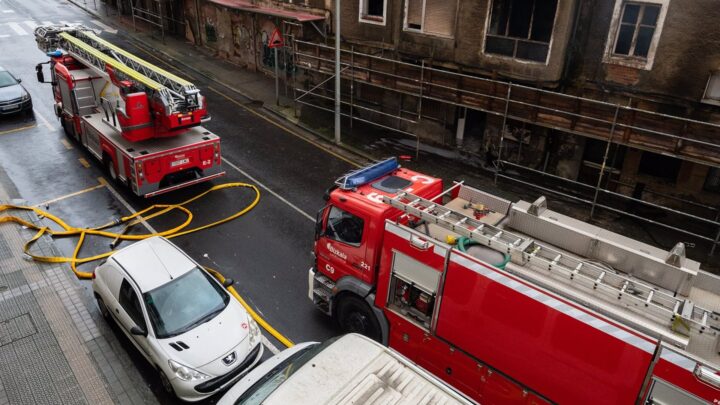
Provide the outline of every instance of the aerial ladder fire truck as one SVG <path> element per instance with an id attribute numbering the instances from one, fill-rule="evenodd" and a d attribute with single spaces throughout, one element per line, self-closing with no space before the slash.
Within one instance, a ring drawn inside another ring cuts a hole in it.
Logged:
<path id="1" fill-rule="evenodd" d="M 719 346 L 720 278 L 699 269 L 699 263 L 685 257 L 685 246 L 680 242 L 669 252 L 551 210 L 543 196 L 534 202 L 510 201 L 458 182 L 443 192 L 442 180 L 400 167 L 396 159 L 388 159 L 342 176 L 326 194 L 327 205 L 318 213 L 314 251 L 315 262 L 308 275 L 309 297 L 321 311 L 336 318 L 343 330 L 360 332 L 385 343 L 482 404 L 633 404 L 695 404 L 720 402 Z"/>
<path id="2" fill-rule="evenodd" d="M 48 54 L 50 61 L 36 65 L 38 80 L 44 82 L 43 64 L 49 64 L 56 112 L 66 133 L 80 143 L 105 166 L 112 179 L 128 186 L 135 194 L 147 197 L 223 176 L 220 151 L 220 138 L 202 126 L 209 118 L 205 99 L 193 84 L 143 60 L 97 36 L 93 31 L 80 25 L 50 25 L 37 27 L 34 31 L 38 48 Z"/>

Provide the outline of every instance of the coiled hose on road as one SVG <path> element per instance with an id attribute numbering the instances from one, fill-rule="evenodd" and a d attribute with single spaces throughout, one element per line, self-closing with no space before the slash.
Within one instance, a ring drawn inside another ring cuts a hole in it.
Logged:
<path id="1" fill-rule="evenodd" d="M 74 274 L 81 279 L 89 279 L 93 276 L 92 272 L 78 271 L 77 265 L 87 263 L 105 258 L 111 255 L 112 251 L 88 257 L 78 257 L 87 235 L 92 235 L 108 238 L 114 241 L 131 240 L 136 241 L 155 236 L 162 236 L 168 239 L 204 230 L 236 219 L 253 209 L 258 203 L 260 199 L 260 191 L 255 185 L 238 182 L 217 185 L 187 200 L 177 204 L 156 204 L 130 215 L 97 227 L 89 228 L 79 228 L 71 226 L 57 216 L 36 207 L 7 204 L 0 205 L 0 213 L 11 210 L 34 211 L 40 218 L 47 218 L 59 226 L 62 230 L 55 230 L 47 226 L 42 227 L 18 217 L 9 215 L 0 217 L 0 224 L 13 222 L 38 232 L 23 245 L 23 252 L 35 261 L 47 263 L 69 263 Z M 229 216 L 204 225 L 188 228 L 193 220 L 193 213 L 185 206 L 215 191 L 230 188 L 250 188 L 255 194 L 253 201 L 243 208 Z M 55 237 L 79 237 L 74 250 L 72 257 L 54 256 L 44 256 L 35 254 L 30 251 L 33 244 L 45 234 Z M 179 226 L 160 232 L 143 234 L 126 234 L 127 230 L 137 224 L 165 214 L 175 210 L 182 212 L 187 216 Z M 263 328 L 287 347 L 293 346 L 292 342 L 274 329 L 249 306 L 233 287 L 229 285 L 228 290 Z M 222 283 L 225 279 L 224 275 L 216 270 L 205 268 Z M 123 232 L 110 232 L 105 229 L 125 224 Z"/>

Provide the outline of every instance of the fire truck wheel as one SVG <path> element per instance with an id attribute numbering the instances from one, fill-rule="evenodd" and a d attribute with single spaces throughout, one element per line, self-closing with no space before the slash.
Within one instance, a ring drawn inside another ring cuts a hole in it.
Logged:
<path id="1" fill-rule="evenodd" d="M 74 129 L 72 123 L 62 118 L 61 119 L 61 124 L 64 131 L 67 136 L 74 139 L 75 137 Z"/>
<path id="2" fill-rule="evenodd" d="M 103 160 L 104 160 L 107 171 L 109 176 L 113 182 L 117 182 L 118 181 L 118 177 L 115 168 L 114 164 L 111 158 L 106 155 L 105 156 Z"/>
<path id="3" fill-rule="evenodd" d="M 337 311 L 337 317 L 339 325 L 344 332 L 351 333 L 359 333 L 379 342 L 381 341 L 381 333 L 379 324 L 375 316 L 363 299 L 352 295 L 348 295 L 341 298 L 338 304 Z"/>

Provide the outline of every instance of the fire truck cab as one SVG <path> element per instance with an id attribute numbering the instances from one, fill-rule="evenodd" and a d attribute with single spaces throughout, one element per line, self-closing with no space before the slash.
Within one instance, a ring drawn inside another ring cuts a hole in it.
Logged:
<path id="1" fill-rule="evenodd" d="M 309 296 L 320 310 L 336 318 L 343 330 L 362 333 L 383 342 L 479 402 L 491 404 L 519 403 L 526 404 L 563 403 L 605 404 L 610 403 L 700 404 L 720 402 L 720 278 L 699 269 L 699 263 L 685 257 L 683 244 L 666 251 L 552 211 L 543 196 L 532 203 L 521 201 L 513 202 L 458 183 L 443 192 L 441 181 L 400 167 L 393 158 L 343 176 L 327 194 L 328 205 L 318 213 L 314 267 L 309 270 Z"/>
<path id="2" fill-rule="evenodd" d="M 394 158 L 379 163 L 344 176 L 326 194 L 327 205 L 317 214 L 315 250 L 316 260 L 315 268 L 323 268 L 316 276 L 323 286 L 334 286 L 330 288 L 313 288 L 313 278 L 315 273 L 311 268 L 310 297 L 321 310 L 329 315 L 336 315 L 345 330 L 359 332 L 387 345 L 388 329 L 387 321 L 382 312 L 373 306 L 376 280 L 381 250 L 381 242 L 386 220 L 393 220 L 403 213 L 383 203 L 382 196 L 393 196 L 400 190 L 408 190 L 429 198 L 442 192 L 442 180 L 399 167 Z M 378 181 L 366 181 L 373 178 Z M 382 177 L 389 172 L 393 174 Z"/>

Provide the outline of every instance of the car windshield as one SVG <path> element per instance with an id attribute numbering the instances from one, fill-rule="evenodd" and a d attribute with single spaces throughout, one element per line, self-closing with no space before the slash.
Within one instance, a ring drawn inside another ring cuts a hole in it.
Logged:
<path id="1" fill-rule="evenodd" d="M 143 294 L 151 322 L 157 338 L 167 338 L 184 333 L 203 323 L 210 321 L 226 307 L 229 301 L 230 297 L 217 282 L 213 280 L 207 273 L 196 267 L 196 268 L 166 284 Z"/>
<path id="2" fill-rule="evenodd" d="M 306 347 L 284 360 L 263 376 L 254 384 L 244 392 L 234 403 L 234 405 L 260 405 L 285 381 L 311 359 L 325 348 L 337 340 L 339 338 L 332 338 L 321 344 L 317 344 Z"/>
<path id="3" fill-rule="evenodd" d="M 17 81 L 9 72 L 5 71 L 0 71 L 0 87 L 5 87 L 18 84 L 17 83 Z"/>

